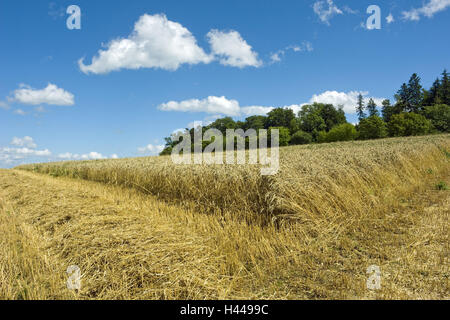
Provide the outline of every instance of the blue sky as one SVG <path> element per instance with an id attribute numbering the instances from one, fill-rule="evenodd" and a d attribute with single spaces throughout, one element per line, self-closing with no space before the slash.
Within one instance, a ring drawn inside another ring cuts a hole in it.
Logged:
<path id="1" fill-rule="evenodd" d="M 356 1 L 345 0 L 295 1 L 228 0 L 152 1 L 128 0 L 53 1 L 3 0 L 0 7 L 0 167 L 11 167 L 22 163 L 107 157 L 130 157 L 156 154 L 166 137 L 176 129 L 184 128 L 194 121 L 208 122 L 220 116 L 230 115 L 237 119 L 268 111 L 272 107 L 290 107 L 296 110 L 304 103 L 319 101 L 344 105 L 349 121 L 355 122 L 353 101 L 359 91 L 368 97 L 393 99 L 393 93 L 415 72 L 419 74 L 425 87 L 429 87 L 443 69 L 449 67 L 450 0 Z M 365 12 L 371 4 L 381 7 L 381 29 L 367 30 L 366 21 L 370 15 Z M 69 30 L 65 23 L 70 16 L 65 10 L 74 3 L 81 9 L 81 29 Z"/>

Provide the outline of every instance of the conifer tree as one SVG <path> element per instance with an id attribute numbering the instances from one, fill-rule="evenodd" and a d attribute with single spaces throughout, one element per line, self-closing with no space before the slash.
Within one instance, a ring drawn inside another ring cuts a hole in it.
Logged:
<path id="1" fill-rule="evenodd" d="M 439 95 L 441 88 L 441 83 L 439 78 L 437 78 L 430 89 L 431 90 L 426 91 L 424 95 L 424 100 L 423 105 L 426 106 L 430 106 L 435 104 L 439 104 L 441 103 Z"/>
<path id="2" fill-rule="evenodd" d="M 411 112 L 415 112 L 417 113 L 421 110 L 423 101 L 423 96 L 422 87 L 420 83 L 421 80 L 419 76 L 415 73 L 411 76 L 411 77 L 408 84 L 408 97 L 406 107 L 407 107 L 407 111 Z"/>
<path id="3" fill-rule="evenodd" d="M 450 81 L 449 76 L 446 69 L 444 71 L 442 74 L 441 87 L 440 85 L 439 96 L 438 94 L 441 103 L 448 105 L 450 105 Z"/>
<path id="4" fill-rule="evenodd" d="M 366 115 L 364 111 L 365 107 L 364 99 L 361 93 L 360 93 L 358 97 L 357 107 L 356 108 L 356 112 L 358 116 L 359 121 L 366 118 Z"/>
<path id="5" fill-rule="evenodd" d="M 367 105 L 367 109 L 370 117 L 375 116 L 379 116 L 379 113 L 377 109 L 377 105 L 376 104 L 372 98 L 371 97 Z"/>

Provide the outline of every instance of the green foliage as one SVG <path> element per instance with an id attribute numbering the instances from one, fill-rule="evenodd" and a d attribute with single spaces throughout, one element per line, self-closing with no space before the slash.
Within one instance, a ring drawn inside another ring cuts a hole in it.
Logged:
<path id="1" fill-rule="evenodd" d="M 319 107 L 319 114 L 324 120 L 324 121 L 326 125 L 326 131 L 329 131 L 334 127 L 341 124 L 347 123 L 345 113 L 342 106 L 337 108 L 336 108 L 331 104 L 317 104 Z"/>
<path id="2" fill-rule="evenodd" d="M 307 144 L 313 142 L 322 142 L 345 141 L 356 139 L 376 139 L 386 137 L 388 133 L 392 136 L 399 136 L 422 135 L 433 131 L 450 132 L 450 81 L 448 73 L 445 69 L 441 78 L 435 81 L 429 90 L 422 88 L 420 77 L 415 72 L 410 78 L 408 82 L 403 84 L 395 96 L 396 102 L 393 106 L 387 99 L 382 102 L 382 118 L 380 118 L 376 103 L 371 98 L 365 106 L 363 94 L 359 94 L 356 109 L 360 122 L 355 131 L 355 127 L 348 123 L 342 106 L 337 108 L 330 104 L 318 103 L 303 106 L 297 117 L 291 109 L 281 108 L 274 109 L 265 116 L 259 115 L 247 117 L 245 121 L 236 121 L 230 117 L 218 119 L 208 126 L 203 128 L 187 129 L 193 142 L 194 134 L 200 130 L 205 131 L 212 128 L 219 130 L 224 136 L 224 146 L 226 146 L 226 129 L 257 130 L 275 128 L 280 129 L 280 146 L 285 146 L 289 144 Z M 165 139 L 167 144 L 161 154 L 170 154 L 173 148 L 180 142 L 176 134 Z M 246 148 L 249 148 L 249 140 L 246 136 Z M 205 148 L 205 141 L 201 147 Z M 367 108 L 368 118 L 365 112 Z"/>
<path id="3" fill-rule="evenodd" d="M 291 138 L 291 136 L 288 128 L 284 127 L 271 127 L 270 129 L 269 127 L 268 136 L 269 142 L 273 141 L 272 140 L 272 130 L 277 129 L 279 130 L 279 146 L 288 146 L 290 142 Z"/>
<path id="4" fill-rule="evenodd" d="M 325 131 L 319 131 L 321 132 L 317 132 L 316 137 L 317 135 L 316 141 L 319 143 L 324 143 L 328 141 L 326 141 L 327 139 L 327 132 Z"/>
<path id="5" fill-rule="evenodd" d="M 438 102 L 448 105 L 450 105 L 450 81 L 449 76 L 446 69 L 442 74 L 441 86 L 439 88 L 438 97 L 440 101 Z"/>
<path id="6" fill-rule="evenodd" d="M 440 104 L 438 105 L 434 105 L 425 107 L 423 113 L 424 116 L 431 121 L 432 124 L 435 129 L 441 132 L 450 132 L 450 105 Z"/>
<path id="7" fill-rule="evenodd" d="M 435 188 L 438 190 L 442 191 L 445 190 L 449 190 L 449 188 L 447 184 L 443 181 L 441 181 L 437 184 L 436 184 Z"/>
<path id="8" fill-rule="evenodd" d="M 383 119 L 378 116 L 374 115 L 361 121 L 358 126 L 359 138 L 363 140 L 385 138 L 387 135 L 387 128 L 386 124 Z"/>
<path id="9" fill-rule="evenodd" d="M 211 124 L 204 129 L 206 129 L 205 131 L 212 128 L 216 129 L 222 132 L 223 135 L 225 135 L 227 129 L 237 129 L 237 125 L 235 121 L 230 117 L 223 117 L 225 118 L 218 119 Z"/>
<path id="10" fill-rule="evenodd" d="M 163 156 L 164 155 L 171 155 L 173 148 L 171 147 L 166 147 L 159 155 Z"/>
<path id="11" fill-rule="evenodd" d="M 312 143 L 313 139 L 312 135 L 308 133 L 301 130 L 298 131 L 292 135 L 291 142 L 291 144 L 296 145 L 301 145 L 308 144 Z"/>
<path id="12" fill-rule="evenodd" d="M 307 106 L 302 106 L 302 111 L 300 111 L 300 124 L 301 130 L 312 134 L 315 139 L 317 138 L 317 132 L 325 131 L 326 125 L 324 120 L 313 106 Z"/>
<path id="13" fill-rule="evenodd" d="M 315 103 L 311 105 L 304 105 L 299 113 L 300 123 L 300 129 L 313 135 L 313 141 L 318 141 L 319 132 L 324 131 L 328 132 L 334 127 L 347 122 L 345 114 L 341 106 L 337 110 L 333 105 L 329 104 Z"/>
<path id="14" fill-rule="evenodd" d="M 366 115 L 364 111 L 365 107 L 364 103 L 364 99 L 361 93 L 358 96 L 358 103 L 356 108 L 356 112 L 358 116 L 359 121 L 360 121 L 365 118 L 366 118 Z"/>
<path id="15" fill-rule="evenodd" d="M 377 109 L 377 105 L 376 104 L 372 98 L 371 97 L 367 105 L 367 109 L 369 113 L 369 117 L 374 116 L 379 116 L 379 113 Z"/>
<path id="16" fill-rule="evenodd" d="M 292 135 L 301 130 L 301 122 L 299 118 L 296 118 L 292 120 L 291 121 L 289 128 L 291 135 Z"/>
<path id="17" fill-rule="evenodd" d="M 276 127 L 282 127 L 289 128 L 292 120 L 295 119 L 295 115 L 292 109 L 278 108 L 276 108 L 268 113 L 265 123 L 265 128 Z"/>
<path id="18" fill-rule="evenodd" d="M 325 142 L 351 141 L 356 139 L 358 137 L 358 133 L 356 129 L 352 124 L 346 123 L 334 127 L 326 134 L 325 138 Z"/>
<path id="19" fill-rule="evenodd" d="M 437 78 L 430 89 L 431 90 L 426 91 L 425 89 L 424 94 L 424 98 L 423 105 L 428 106 L 441 103 L 439 96 L 439 95 L 441 88 L 441 83 L 439 78 Z"/>
<path id="20" fill-rule="evenodd" d="M 244 127 L 241 128 L 245 130 L 245 131 L 249 129 L 253 129 L 257 131 L 264 129 L 266 118 L 265 116 L 252 116 L 245 119 Z"/>
<path id="21" fill-rule="evenodd" d="M 422 87 L 420 83 L 421 80 L 419 76 L 415 73 L 411 76 L 411 77 L 408 84 L 408 98 L 407 111 L 414 112 L 419 112 L 421 108 L 423 100 L 423 92 Z"/>
<path id="22" fill-rule="evenodd" d="M 391 118 L 394 114 L 398 114 L 404 111 L 404 106 L 400 103 L 396 103 L 395 105 L 391 105 L 390 102 L 391 101 L 387 99 L 382 102 L 382 112 L 383 120 L 387 123 L 389 122 Z"/>
<path id="23" fill-rule="evenodd" d="M 388 124 L 388 131 L 390 136 L 407 136 L 422 135 L 430 132 L 432 126 L 431 121 L 427 120 L 424 116 L 414 113 L 402 113 L 393 116 L 391 120 Z"/>

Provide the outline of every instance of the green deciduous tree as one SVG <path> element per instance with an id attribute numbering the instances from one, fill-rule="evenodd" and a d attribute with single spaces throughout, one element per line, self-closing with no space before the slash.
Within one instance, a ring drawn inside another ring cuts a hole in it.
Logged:
<path id="1" fill-rule="evenodd" d="M 423 114 L 426 118 L 430 120 L 435 130 L 442 132 L 450 132 L 450 106 L 443 104 L 428 106 L 424 108 Z"/>
<path id="2" fill-rule="evenodd" d="M 309 133 L 300 130 L 298 131 L 292 135 L 291 142 L 291 144 L 296 145 L 301 145 L 308 144 L 312 143 L 313 139 L 312 135 Z"/>
<path id="3" fill-rule="evenodd" d="M 302 130 L 311 133 L 318 132 L 323 130 L 328 132 L 330 130 L 335 126 L 340 124 L 347 123 L 346 117 L 342 107 L 336 108 L 330 104 L 315 103 L 311 105 L 307 105 L 303 106 L 299 114 L 300 121 Z"/>
<path id="4" fill-rule="evenodd" d="M 356 129 L 353 125 L 349 123 L 345 123 L 334 127 L 326 134 L 325 141 L 328 142 L 349 141 L 355 140 L 358 136 L 358 133 Z"/>
<path id="5" fill-rule="evenodd" d="M 268 140 L 269 138 L 268 144 L 270 144 L 272 140 L 272 131 L 276 129 L 280 130 L 279 131 L 279 146 L 288 146 L 291 140 L 291 136 L 288 128 L 284 127 L 270 127 L 268 131 Z"/>
<path id="6" fill-rule="evenodd" d="M 422 115 L 410 112 L 412 113 L 403 113 L 392 116 L 391 120 L 388 124 L 388 131 L 390 136 L 406 136 L 421 135 L 429 133 L 432 127 L 431 121 L 427 119 Z"/>
<path id="7" fill-rule="evenodd" d="M 282 127 L 289 128 L 291 122 L 295 117 L 295 115 L 292 109 L 278 108 L 276 108 L 268 113 L 265 123 L 265 128 L 276 127 Z"/>
<path id="8" fill-rule="evenodd" d="M 251 116 L 247 118 L 246 117 L 245 123 L 243 128 L 244 130 L 253 129 L 257 131 L 257 132 L 262 129 L 264 129 L 266 118 L 265 116 L 255 115 L 256 116 Z"/>
<path id="9" fill-rule="evenodd" d="M 387 136 L 387 128 L 386 124 L 381 117 L 375 115 L 362 120 L 359 124 L 358 127 L 359 134 L 359 138 L 363 140 L 372 139 L 376 139 L 383 138 Z"/>
<path id="10" fill-rule="evenodd" d="M 212 128 L 216 129 L 222 132 L 223 135 L 225 135 L 227 129 L 237 129 L 237 125 L 235 121 L 230 117 L 225 117 L 223 118 L 218 119 L 205 128 L 207 129 L 205 130 Z"/>

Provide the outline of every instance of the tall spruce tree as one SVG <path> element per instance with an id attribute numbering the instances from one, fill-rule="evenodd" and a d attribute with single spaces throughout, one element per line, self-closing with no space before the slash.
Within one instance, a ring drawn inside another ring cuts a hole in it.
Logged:
<path id="1" fill-rule="evenodd" d="M 386 123 L 390 121 L 390 119 L 394 113 L 394 108 L 391 104 L 389 99 L 385 99 L 382 103 L 382 113 L 383 119 Z"/>
<path id="2" fill-rule="evenodd" d="M 357 107 L 356 108 L 356 112 L 358 116 L 359 121 L 366 118 L 366 115 L 364 111 L 365 109 L 365 105 L 363 95 L 360 93 L 358 97 Z"/>
<path id="3" fill-rule="evenodd" d="M 415 73 L 411 76 L 411 77 L 408 84 L 408 96 L 406 105 L 407 111 L 412 112 L 418 113 L 422 108 L 423 98 L 423 94 L 422 87 L 420 83 L 421 80 L 419 76 Z"/>
<path id="4" fill-rule="evenodd" d="M 403 83 L 401 87 L 395 96 L 397 103 L 396 101 L 396 105 L 401 111 L 402 112 L 406 110 L 408 105 L 409 97 L 409 92 L 408 87 L 406 83 Z"/>
<path id="5" fill-rule="evenodd" d="M 448 105 L 450 105 L 450 81 L 449 76 L 446 69 L 444 71 L 442 74 L 441 87 L 440 85 L 439 96 L 438 94 L 441 103 Z"/>
<path id="6" fill-rule="evenodd" d="M 379 116 L 379 113 L 377 109 L 377 105 L 376 104 L 372 98 L 371 97 L 368 103 L 366 108 L 367 108 L 370 117 L 375 116 Z"/>
<path id="7" fill-rule="evenodd" d="M 424 98 L 423 105 L 426 106 L 431 106 L 435 104 L 439 104 L 441 103 L 439 95 L 441 88 L 441 83 L 439 78 L 437 78 L 434 82 L 430 89 L 430 90 L 424 92 Z"/>

